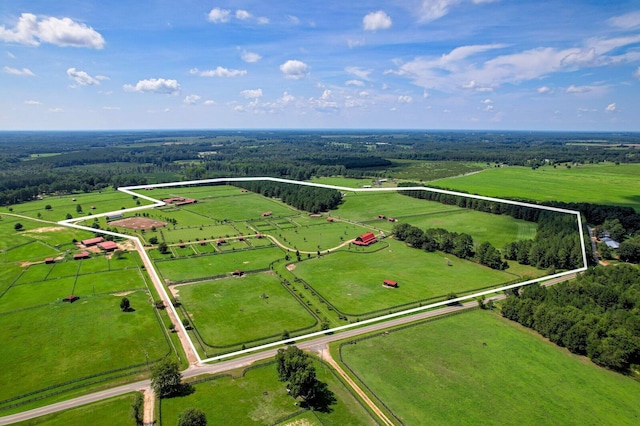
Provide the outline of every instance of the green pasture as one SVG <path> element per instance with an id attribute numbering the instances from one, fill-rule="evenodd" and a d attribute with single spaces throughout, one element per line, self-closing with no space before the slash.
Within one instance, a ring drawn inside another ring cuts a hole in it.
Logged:
<path id="1" fill-rule="evenodd" d="M 143 277 L 139 270 L 122 270 L 118 271 L 106 272 L 78 276 L 74 287 L 73 294 L 80 296 L 89 296 L 97 294 L 124 292 L 135 289 L 140 289 L 146 287 Z"/>
<path id="2" fill-rule="evenodd" d="M 32 241 L 10 249 L 3 253 L 2 254 L 1 258 L 3 262 L 25 262 L 42 261 L 48 257 L 54 257 L 59 254 L 58 250 L 48 245 L 37 240 L 32 240 Z"/>
<path id="3" fill-rule="evenodd" d="M 295 210 L 283 203 L 274 199 L 270 199 L 254 193 L 242 193 L 236 196 L 231 196 L 213 199 L 182 207 L 188 210 L 201 213 L 218 220 L 224 220 L 239 221 L 262 218 L 262 213 L 271 211 L 273 217 L 292 216 L 298 214 Z"/>
<path id="4" fill-rule="evenodd" d="M 226 252 L 226 253 L 194 257 L 180 258 L 167 261 L 156 262 L 156 265 L 163 277 L 173 282 L 177 282 L 221 275 L 230 273 L 236 270 L 250 271 L 266 269 L 273 260 L 284 257 L 283 250 L 275 248 L 269 248 Z"/>
<path id="5" fill-rule="evenodd" d="M 89 259 L 85 259 L 81 261 L 80 268 L 77 274 L 90 274 L 98 272 L 106 272 L 110 270 L 109 265 L 109 259 L 105 256 L 99 256 L 95 255 Z"/>
<path id="6" fill-rule="evenodd" d="M 337 177 L 314 177 L 309 180 L 309 182 L 318 183 L 328 185 L 339 186 L 349 188 L 361 188 L 367 185 L 372 185 L 373 181 L 372 179 L 362 179 L 348 178 L 336 176 Z"/>
<path id="7" fill-rule="evenodd" d="M 200 408 L 205 412 L 209 425 L 224 425 L 228 424 L 243 425 L 247 424 L 272 425 L 288 419 L 284 424 L 288 424 L 302 418 L 313 418 L 313 424 L 345 426 L 373 425 L 377 424 L 340 380 L 335 377 L 330 368 L 319 362 L 314 363 L 318 379 L 326 383 L 338 401 L 329 407 L 330 412 L 307 412 L 294 405 L 294 400 L 286 392 L 286 384 L 278 381 L 275 363 L 246 370 L 242 377 L 233 378 L 226 376 L 217 377 L 195 384 L 195 392 L 187 396 L 161 400 L 161 425 L 176 425 L 179 413 L 190 407 Z M 300 417 L 291 418 L 296 412 L 300 412 Z"/>
<path id="8" fill-rule="evenodd" d="M 6 312 L 59 302 L 64 298 L 72 294 L 76 277 L 69 277 L 54 280 L 44 281 L 26 284 L 17 284 L 10 287 L 7 292 L 0 297 L 0 312 Z"/>
<path id="9" fill-rule="evenodd" d="M 201 337 L 208 345 L 220 347 L 234 345 L 271 336 L 280 336 L 284 330 L 293 330 L 311 327 L 315 324 L 315 319 L 282 285 L 277 277 L 269 273 L 257 273 L 239 277 L 233 277 L 179 286 L 175 288 L 184 307 L 188 312 Z"/>
<path id="10" fill-rule="evenodd" d="M 34 282 L 44 281 L 52 270 L 54 269 L 54 264 L 36 263 L 23 268 L 24 271 L 16 282 L 16 284 L 22 284 Z"/>
<path id="11" fill-rule="evenodd" d="M 489 311 L 476 310 L 386 334 L 382 337 L 360 340 L 354 345 L 340 346 L 343 362 L 406 424 L 517 424 L 522 425 L 563 424 L 582 425 L 589 424 L 630 425 L 637 424 L 640 417 L 640 383 L 628 377 L 597 367 L 585 358 L 574 355 L 532 332 Z"/>
<path id="12" fill-rule="evenodd" d="M 89 423 L 93 426 L 130 426 L 134 423 L 130 415 L 131 406 L 135 398 L 135 393 L 130 393 L 124 395 L 59 412 L 43 416 L 30 420 L 18 423 L 22 426 L 34 426 L 38 425 L 59 426 L 80 425 Z"/>
<path id="13" fill-rule="evenodd" d="M 0 294 L 13 283 L 18 279 L 21 278 L 21 274 L 24 272 L 24 268 L 18 265 L 12 264 L 3 264 L 0 268 Z"/>
<path id="14" fill-rule="evenodd" d="M 324 251 L 335 248 L 344 242 L 351 240 L 364 233 L 370 231 L 370 229 L 347 222 L 336 221 L 331 223 L 323 221 L 315 225 L 306 227 L 277 231 L 272 235 L 284 245 L 291 248 L 297 248 L 298 250 L 315 252 L 318 250 Z"/>
<path id="15" fill-rule="evenodd" d="M 39 227 L 23 231 L 24 236 L 37 240 L 60 249 L 68 249 L 73 248 L 73 239 L 79 241 L 93 237 L 94 233 L 86 231 L 58 226 L 48 226 L 42 223 Z"/>
<path id="16" fill-rule="evenodd" d="M 163 199 L 179 197 L 188 198 L 195 198 L 199 200 L 203 198 L 224 196 L 241 194 L 241 189 L 230 185 L 201 185 L 197 186 L 191 186 L 187 187 L 183 186 L 178 186 L 163 188 L 154 188 L 150 190 L 139 189 L 134 192 L 151 197 L 161 201 Z"/>
<path id="17" fill-rule="evenodd" d="M 169 244 L 177 243 L 180 241 L 186 242 L 200 240 L 214 240 L 225 237 L 238 235 L 238 232 L 230 225 L 215 225 L 212 224 L 208 225 L 185 227 L 181 227 L 178 225 L 175 229 L 171 227 L 162 228 L 162 233 L 147 231 L 144 237 L 147 239 L 155 235 L 161 242 L 162 240 L 161 235 L 164 235 L 164 241 Z"/>
<path id="18" fill-rule="evenodd" d="M 134 200 L 132 196 L 113 189 L 105 189 L 100 192 L 82 193 L 60 196 L 47 196 L 42 199 L 12 206 L 13 213 L 20 214 L 34 218 L 37 218 L 39 213 L 41 219 L 51 221 L 65 220 L 67 212 L 74 217 L 80 217 L 120 210 L 124 208 L 138 207 L 137 200 L 142 205 L 152 204 L 148 201 L 143 199 Z M 82 208 L 82 213 L 78 213 L 76 210 L 78 203 Z M 50 210 L 44 208 L 48 205 L 52 206 Z M 96 209 L 91 209 L 92 205 Z"/>
<path id="19" fill-rule="evenodd" d="M 461 209 L 451 212 L 420 216 L 400 220 L 423 229 L 432 228 L 443 228 L 451 232 L 466 233 L 472 236 L 477 246 L 487 241 L 500 250 L 506 244 L 514 241 L 535 238 L 538 223 L 515 219 L 506 215 L 498 215 L 466 209 Z M 578 232 L 576 221 L 576 233 Z"/>
<path id="20" fill-rule="evenodd" d="M 388 192 L 347 193 L 343 199 L 343 203 L 331 214 L 341 217 L 356 221 L 366 221 L 377 220 L 379 215 L 396 218 L 443 212 L 450 212 L 463 209 L 458 207 L 414 198 L 402 195 L 394 191 Z M 379 220 L 381 224 L 387 221 Z M 391 223 L 386 226 L 392 226 Z"/>
<path id="21" fill-rule="evenodd" d="M 403 243 L 388 239 L 376 245 L 390 244 L 388 248 L 372 253 L 341 251 L 307 261 L 297 263 L 293 274 L 309 283 L 312 287 L 339 310 L 346 314 L 358 315 L 432 298 L 443 296 L 451 292 L 460 293 L 501 284 L 514 279 L 515 276 L 438 252 L 430 253 L 407 247 Z M 387 288 L 382 285 L 385 278 L 398 282 L 399 288 L 395 289 Z M 447 264 L 446 257 L 450 260 L 451 266 Z"/>
<path id="22" fill-rule="evenodd" d="M 120 297 L 108 295 L 81 299 L 71 304 L 62 302 L 31 309 L 0 314 L 3 330 L 0 336 L 0 358 L 11 367 L 4 370 L 0 384 L 0 401 L 34 391 L 98 373 L 105 373 L 112 370 L 146 363 L 145 352 L 152 361 L 167 355 L 169 348 L 155 314 L 147 292 L 138 291 L 127 295 L 134 311 L 124 313 L 119 310 Z M 6 293 L 0 300 L 6 299 Z"/>
<path id="23" fill-rule="evenodd" d="M 507 167 L 487 169 L 481 173 L 458 178 L 445 179 L 434 182 L 438 186 L 490 196 L 545 201 L 553 200 L 569 202 L 587 202 L 600 204 L 629 206 L 640 212 L 640 192 L 638 184 L 640 180 L 640 164 L 619 164 L 606 163 L 575 166 L 568 168 L 563 165 L 541 167 L 535 170 L 523 167 Z"/>
<path id="24" fill-rule="evenodd" d="M 64 261 L 55 263 L 47 278 L 49 280 L 63 277 L 76 276 L 82 264 L 85 260 L 72 260 L 71 257 L 67 257 Z M 42 265 L 42 267 L 51 266 L 49 265 Z M 31 265 L 30 269 L 34 267 L 36 265 Z M 91 258 L 86 260 L 91 261 Z"/>
<path id="25" fill-rule="evenodd" d="M 259 248 L 272 246 L 274 244 L 270 239 L 265 237 L 261 238 L 258 238 L 254 237 L 252 238 L 247 238 L 246 241 L 253 247 Z"/>

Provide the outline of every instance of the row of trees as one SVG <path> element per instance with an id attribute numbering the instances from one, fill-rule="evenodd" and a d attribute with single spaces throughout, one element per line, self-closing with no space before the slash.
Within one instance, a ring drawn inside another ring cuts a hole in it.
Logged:
<path id="1" fill-rule="evenodd" d="M 520 293 L 516 292 L 503 303 L 502 310 L 503 316 L 535 330 L 555 343 L 568 348 L 571 352 L 589 357 L 597 364 L 620 372 L 629 373 L 632 365 L 640 363 L 640 275 L 637 267 L 629 265 L 621 265 L 614 267 L 590 269 L 576 279 L 547 288 L 536 285 L 527 286 Z"/>
<path id="2" fill-rule="evenodd" d="M 442 251 L 462 259 L 470 259 L 475 258 L 480 263 L 495 269 L 502 270 L 507 268 L 508 264 L 502 260 L 500 252 L 488 242 L 483 243 L 475 250 L 473 238 L 468 234 L 452 232 L 442 228 L 434 228 L 423 230 L 418 227 L 405 223 L 402 223 L 393 225 L 392 232 L 395 238 L 408 244 L 415 248 L 421 249 L 429 252 L 436 251 Z"/>
<path id="3" fill-rule="evenodd" d="M 341 195 L 339 191 L 332 189 L 317 187 L 296 185 L 287 183 L 267 181 L 249 181 L 247 182 L 237 182 L 233 185 L 261 194 L 266 197 L 271 197 L 280 198 L 283 202 L 292 206 L 298 209 L 314 213 L 330 210 L 336 208 L 341 201 Z"/>

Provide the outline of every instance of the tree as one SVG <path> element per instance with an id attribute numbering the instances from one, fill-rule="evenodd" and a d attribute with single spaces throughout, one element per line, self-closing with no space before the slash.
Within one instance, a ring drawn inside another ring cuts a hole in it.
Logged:
<path id="1" fill-rule="evenodd" d="M 14 229 L 17 231 L 19 231 L 23 229 L 23 225 L 19 222 L 14 225 Z"/>
<path id="2" fill-rule="evenodd" d="M 168 358 L 165 358 L 152 368 L 151 379 L 151 385 L 156 395 L 160 398 L 168 397 L 176 394 L 180 392 L 182 388 L 181 382 L 182 378 L 178 364 L 174 361 Z"/>
<path id="3" fill-rule="evenodd" d="M 82 213 L 82 208 L 80 204 L 77 204 L 76 207 L 76 212 L 78 213 Z"/>
<path id="4" fill-rule="evenodd" d="M 158 246 L 158 249 L 161 254 L 167 254 L 169 250 L 169 249 L 166 243 L 165 242 L 161 242 Z"/>
<path id="5" fill-rule="evenodd" d="M 618 252 L 620 259 L 627 262 L 636 263 L 640 262 L 640 236 L 637 236 L 626 240 L 621 243 L 619 247 Z"/>
<path id="6" fill-rule="evenodd" d="M 144 397 L 142 393 L 136 392 L 133 402 L 131 406 L 130 416 L 134 419 L 136 426 L 143 426 L 144 401 Z"/>
<path id="7" fill-rule="evenodd" d="M 72 219 L 72 215 L 69 213 L 67 213 L 65 217 L 66 220 Z"/>
<path id="8" fill-rule="evenodd" d="M 183 326 L 188 330 L 191 329 L 190 323 L 189 319 L 185 318 L 182 321 Z"/>
<path id="9" fill-rule="evenodd" d="M 149 243 L 153 245 L 159 244 L 158 243 L 158 238 L 154 236 L 150 238 L 149 239 Z"/>
<path id="10" fill-rule="evenodd" d="M 53 207 L 49 204 L 48 203 L 45 207 L 46 210 L 51 210 L 52 208 Z"/>
<path id="11" fill-rule="evenodd" d="M 205 413 L 201 410 L 196 408 L 189 408 L 178 415 L 178 426 L 206 426 L 207 422 Z"/>
<path id="12" fill-rule="evenodd" d="M 287 381 L 287 387 L 291 396 L 295 398 L 300 397 L 306 399 L 313 396 L 313 391 L 316 380 L 316 372 L 307 354 L 295 346 L 290 346 L 285 350 L 280 348 L 276 355 L 276 359 L 278 375 L 280 381 Z"/>
<path id="13" fill-rule="evenodd" d="M 126 312 L 130 310 L 130 302 L 128 298 L 124 297 L 121 299 L 120 306 L 121 311 Z"/>

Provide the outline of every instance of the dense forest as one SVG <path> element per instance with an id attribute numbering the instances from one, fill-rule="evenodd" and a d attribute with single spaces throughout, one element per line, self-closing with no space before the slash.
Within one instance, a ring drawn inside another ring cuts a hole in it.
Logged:
<path id="1" fill-rule="evenodd" d="M 341 195 L 339 191 L 332 189 L 310 186 L 304 186 L 280 182 L 264 181 L 248 181 L 246 182 L 234 182 L 234 185 L 268 197 L 278 198 L 287 204 L 298 209 L 313 213 L 317 213 L 330 210 L 336 208 L 341 201 Z"/>
<path id="2" fill-rule="evenodd" d="M 630 373 L 631 366 L 640 364 L 640 275 L 637 267 L 626 265 L 619 265 L 614 267 L 590 269 L 574 280 L 555 285 L 548 288 L 537 285 L 530 285 L 506 299 L 502 307 L 503 316 L 535 330 L 555 343 L 565 347 L 574 353 L 587 356 L 599 365 L 625 373 Z"/>
<path id="3" fill-rule="evenodd" d="M 145 131 L 123 132 L 0 132 L 0 205 L 8 205 L 31 200 L 39 195 L 98 190 L 107 186 L 119 187 L 124 185 L 224 177 L 253 176 L 283 177 L 305 181 L 313 176 L 378 177 L 393 177 L 393 168 L 402 160 L 469 161 L 491 164 L 508 164 L 534 167 L 565 162 L 640 162 L 638 153 L 639 135 L 630 133 L 615 134 L 530 132 L 362 131 Z M 638 230 L 640 221 L 636 218 L 633 228 Z"/>

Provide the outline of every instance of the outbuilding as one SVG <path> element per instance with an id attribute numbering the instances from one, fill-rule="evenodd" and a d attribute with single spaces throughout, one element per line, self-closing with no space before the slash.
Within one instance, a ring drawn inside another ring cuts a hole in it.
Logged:
<path id="1" fill-rule="evenodd" d="M 73 259 L 75 260 L 88 259 L 90 256 L 89 252 L 85 251 L 78 253 L 73 255 Z"/>
<path id="2" fill-rule="evenodd" d="M 95 237 L 95 238 L 84 240 L 81 241 L 81 244 L 87 247 L 93 246 L 103 242 L 105 238 L 101 237 Z"/>
<path id="3" fill-rule="evenodd" d="M 377 239 L 373 233 L 374 232 L 368 232 L 366 233 L 361 235 L 356 238 L 353 243 L 356 245 L 361 246 L 367 246 L 376 242 L 377 242 Z"/>
<path id="4" fill-rule="evenodd" d="M 100 242 L 97 246 L 101 249 L 108 252 L 118 249 L 118 245 L 115 242 L 111 241 L 106 241 L 101 243 Z"/>
<path id="5" fill-rule="evenodd" d="M 383 284 L 385 287 L 398 288 L 398 283 L 395 281 L 390 280 L 386 279 L 383 282 Z"/>

